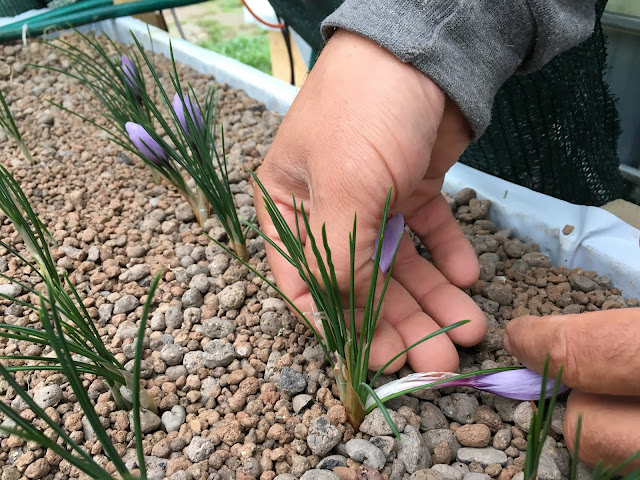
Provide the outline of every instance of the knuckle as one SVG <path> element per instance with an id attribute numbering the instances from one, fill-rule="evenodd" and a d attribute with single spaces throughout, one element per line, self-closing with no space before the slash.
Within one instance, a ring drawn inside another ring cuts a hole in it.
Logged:
<path id="1" fill-rule="evenodd" d="M 557 372 L 562 366 L 563 372 L 563 383 L 573 388 L 580 388 L 582 382 L 582 378 L 580 366 L 580 358 L 582 357 L 584 348 L 584 338 L 574 329 L 568 328 L 566 323 L 560 322 L 556 328 L 555 339 L 550 348 L 549 354 L 550 370 Z"/>

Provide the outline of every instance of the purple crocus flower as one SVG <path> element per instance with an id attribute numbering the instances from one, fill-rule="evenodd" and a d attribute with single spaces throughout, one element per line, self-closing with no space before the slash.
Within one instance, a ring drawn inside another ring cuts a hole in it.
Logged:
<path id="1" fill-rule="evenodd" d="M 131 92 L 138 98 L 140 98 L 139 87 L 140 89 L 141 78 L 137 69 L 134 63 L 125 55 L 123 55 L 121 61 L 121 67 L 124 73 L 124 79 Z"/>
<path id="2" fill-rule="evenodd" d="M 133 122 L 126 122 L 125 127 L 131 141 L 144 157 L 157 164 L 162 164 L 167 162 L 167 155 L 163 148 L 161 147 L 141 125 Z"/>
<path id="3" fill-rule="evenodd" d="M 505 397 L 523 401 L 539 399 L 542 385 L 542 376 L 525 368 L 495 372 L 481 373 L 461 379 L 459 374 L 444 372 L 415 373 L 394 381 L 375 389 L 376 394 L 383 400 L 393 394 L 402 392 L 416 387 L 428 385 L 435 382 L 443 382 L 435 386 L 425 388 L 438 388 L 456 386 L 462 386 L 471 387 Z M 547 379 L 546 390 L 547 397 L 551 396 L 555 381 L 554 379 Z M 571 388 L 561 384 L 558 391 L 559 395 L 566 392 Z M 365 407 L 369 409 L 375 402 L 370 396 Z"/>
<path id="4" fill-rule="evenodd" d="M 192 121 L 200 131 L 203 129 L 203 119 L 200 111 L 197 105 L 189 99 L 188 95 L 183 94 L 182 98 L 184 101 L 184 105 L 178 93 L 175 93 L 172 104 L 175 112 L 183 131 L 190 133 L 188 127 L 188 122 L 185 115 L 184 106 L 186 105 L 188 114 Z"/>
<path id="5" fill-rule="evenodd" d="M 542 384 L 542 376 L 528 369 L 524 368 L 492 373 L 488 373 L 461 379 L 454 379 L 444 385 L 449 386 L 467 386 L 509 398 L 520 400 L 537 400 L 540 396 Z M 548 378 L 546 382 L 546 396 L 550 397 L 553 391 L 555 380 L 554 378 Z M 561 383 L 558 393 L 561 394 L 567 392 L 570 388 Z"/>
<path id="6" fill-rule="evenodd" d="M 397 214 L 388 219 L 385 225 L 385 229 L 379 264 L 380 269 L 384 275 L 389 268 L 393 260 L 398 243 L 404 231 L 404 216 L 400 213 Z M 379 237 L 376 237 L 375 249 L 377 251 L 379 241 Z M 375 260 L 375 251 L 371 259 Z"/>

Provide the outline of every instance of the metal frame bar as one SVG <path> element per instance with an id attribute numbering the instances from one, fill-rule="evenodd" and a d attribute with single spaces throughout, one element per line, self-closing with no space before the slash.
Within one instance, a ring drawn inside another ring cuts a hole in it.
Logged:
<path id="1" fill-rule="evenodd" d="M 640 34 L 640 18 L 635 17 L 627 15 L 617 14 L 618 13 L 603 12 L 601 19 L 601 23 L 603 26 L 622 29 L 637 32 Z"/>
<path id="2" fill-rule="evenodd" d="M 640 186 L 640 169 L 623 164 L 621 164 L 619 168 L 622 175 L 625 179 L 635 184 Z"/>

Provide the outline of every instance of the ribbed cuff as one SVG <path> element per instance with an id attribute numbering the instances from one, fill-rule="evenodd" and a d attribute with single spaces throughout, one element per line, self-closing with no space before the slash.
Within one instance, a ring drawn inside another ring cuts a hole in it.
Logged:
<path id="1" fill-rule="evenodd" d="M 533 52 L 536 39 L 536 20 L 525 0 L 347 0 L 322 23 L 322 34 L 326 41 L 338 29 L 347 30 L 371 39 L 385 48 L 403 62 L 410 63 L 433 80 L 458 106 L 468 120 L 476 138 L 484 132 L 490 121 L 492 102 L 499 88 L 525 61 Z"/>

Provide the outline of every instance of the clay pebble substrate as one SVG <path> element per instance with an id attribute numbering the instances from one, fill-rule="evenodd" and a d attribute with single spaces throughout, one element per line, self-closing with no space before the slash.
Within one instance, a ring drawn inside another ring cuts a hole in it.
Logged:
<path id="1" fill-rule="evenodd" d="M 48 46 L 35 42 L 0 46 L 6 64 L 0 71 L 0 84 L 37 164 L 26 165 L 13 141 L 0 138 L 0 162 L 11 170 L 60 246 L 53 251 L 56 262 L 69 273 L 107 346 L 130 369 L 138 321 L 153 272 L 164 270 L 146 335 L 142 377 L 160 410 L 160 416 L 143 414 L 144 444 L 150 478 L 267 480 L 324 479 L 510 479 L 522 469 L 531 405 L 460 387 L 424 392 L 389 402 L 404 439 L 399 445 L 377 411 L 370 414 L 357 435 L 348 424 L 326 361 L 307 328 L 289 313 L 284 302 L 266 284 L 219 249 L 202 233 L 186 203 L 170 184 L 155 185 L 149 169 L 138 159 L 127 155 L 96 128 L 45 103 L 46 98 L 94 119 L 94 107 L 83 99 L 84 88 L 64 75 L 26 66 L 27 62 L 68 69 L 69 64 Z M 478 347 L 460 350 L 461 371 L 518 364 L 502 347 L 502 331 L 507 322 L 516 316 L 579 312 L 639 305 L 637 299 L 625 299 L 605 275 L 553 266 L 537 245 L 514 239 L 507 225 L 498 227 L 487 219 L 490 205 L 468 188 L 447 199 L 481 261 L 481 278 L 468 292 L 483 309 L 491 329 Z M 282 118 L 240 91 L 218 84 L 233 193 L 242 216 L 249 219 L 254 211 L 247 170 L 257 168 L 264 157 Z M 63 375 L 53 372 L 17 373 L 16 380 L 40 399 L 47 412 L 103 465 L 108 464 Z M 0 471 L 2 480 L 79 478 L 79 472 L 48 450 L 0 433 Z M 85 383 L 99 415 L 124 459 L 132 469 L 136 463 L 128 412 L 116 410 L 104 381 L 85 375 Z M 562 438 L 563 402 L 558 403 L 538 476 L 542 479 L 560 479 L 568 475 L 569 455 Z M 37 277 L 3 249 L 0 253 L 0 271 L 38 289 Z M 0 306 L 2 322 L 24 325 L 39 325 L 34 312 L 3 301 Z M 0 354 L 40 355 L 49 353 L 49 349 L 19 341 L 1 339 Z M 45 425 L 0 380 L 0 400 L 10 404 L 40 428 Z M 203 96 L 213 79 L 179 65 L 180 77 Z M 253 237 L 249 243 L 252 265 L 269 276 L 263 242 Z M 0 235 L 13 246 L 22 242 L 3 215 Z M 207 220 L 204 230 L 221 241 L 225 235 L 217 219 Z M 156 54 L 157 70 L 168 71 L 170 62 Z M 407 367 L 384 381 L 411 373 Z"/>

